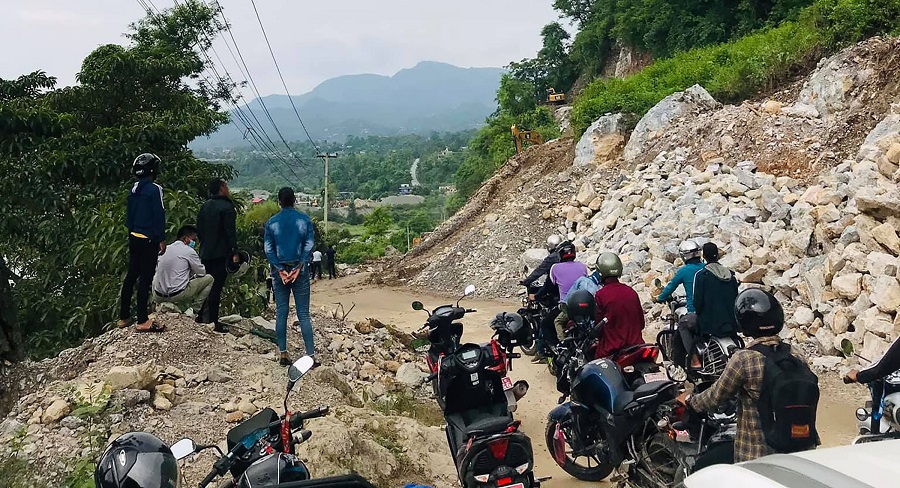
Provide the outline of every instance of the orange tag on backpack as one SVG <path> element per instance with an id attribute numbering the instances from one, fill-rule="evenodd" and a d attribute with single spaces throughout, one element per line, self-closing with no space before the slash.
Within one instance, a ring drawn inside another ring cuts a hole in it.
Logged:
<path id="1" fill-rule="evenodd" d="M 810 428 L 808 424 L 800 425 L 792 424 L 791 429 L 791 438 L 810 438 Z"/>

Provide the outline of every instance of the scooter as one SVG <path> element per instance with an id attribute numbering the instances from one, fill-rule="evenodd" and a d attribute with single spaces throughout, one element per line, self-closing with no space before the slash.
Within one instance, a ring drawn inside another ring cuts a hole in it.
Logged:
<path id="1" fill-rule="evenodd" d="M 491 323 L 494 334 L 490 342 L 483 344 L 465 343 L 456 345 L 452 351 L 444 349 L 433 356 L 436 366 L 428 381 L 433 383 L 436 399 L 441 407 L 447 424 L 445 430 L 450 451 L 455 463 L 459 480 L 463 488 L 520 488 L 539 487 L 541 480 L 535 479 L 532 446 L 527 435 L 519 431 L 520 422 L 512 418 L 518 399 L 527 392 L 528 384 L 522 381 L 513 384 L 506 374 L 512 366 L 512 360 L 521 356 L 513 351 L 530 332 L 530 328 L 518 314 L 504 313 L 497 316 Z M 463 317 L 468 310 L 450 307 L 457 309 L 446 312 L 447 316 Z M 449 307 L 443 306 L 428 315 L 430 319 Z M 413 309 L 425 310 L 421 302 L 414 302 Z M 474 294 L 474 286 L 469 285 L 464 296 Z M 447 325 L 448 320 L 441 318 L 430 322 Z M 462 325 L 457 329 L 461 335 Z"/>
<path id="2" fill-rule="evenodd" d="M 288 406 L 288 398 L 293 388 L 302 377 L 313 368 L 313 358 L 305 356 L 296 361 L 288 370 L 288 383 L 284 402 L 285 414 L 280 416 L 271 408 L 267 408 L 230 430 L 227 435 L 228 452 L 224 453 L 215 445 L 199 445 L 190 439 L 182 439 L 170 447 L 176 459 L 180 460 L 205 450 L 213 449 L 219 452 L 220 457 L 206 477 L 198 484 L 199 488 L 205 488 L 218 477 L 230 475 L 226 480 L 219 484 L 219 488 L 253 488 L 279 485 L 284 483 L 304 481 L 311 479 L 310 472 L 304 462 L 295 456 L 295 447 L 312 436 L 312 432 L 303 429 L 304 420 L 326 416 L 330 409 L 326 406 L 299 413 L 291 412 Z"/>

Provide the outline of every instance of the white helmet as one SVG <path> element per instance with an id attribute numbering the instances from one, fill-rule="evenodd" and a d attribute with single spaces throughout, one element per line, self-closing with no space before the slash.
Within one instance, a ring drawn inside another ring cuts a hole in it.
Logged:
<path id="1" fill-rule="evenodd" d="M 556 234 L 548 236 L 546 243 L 547 250 L 552 253 L 552 252 L 556 251 L 557 247 L 562 243 L 562 237 Z"/>
<path id="2" fill-rule="evenodd" d="M 699 245 L 693 239 L 689 239 L 682 242 L 679 246 L 679 253 L 682 260 L 686 262 L 687 261 L 694 258 L 699 258 L 701 255 L 701 249 Z"/>

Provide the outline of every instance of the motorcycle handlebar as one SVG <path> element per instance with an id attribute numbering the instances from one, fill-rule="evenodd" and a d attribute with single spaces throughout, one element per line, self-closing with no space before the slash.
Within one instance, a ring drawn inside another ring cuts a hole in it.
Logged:
<path id="1" fill-rule="evenodd" d="M 329 412 L 329 406 L 325 405 L 326 406 L 321 406 L 311 410 L 304 412 L 299 415 L 303 420 L 305 420 L 322 417 L 326 416 Z"/>
<path id="2" fill-rule="evenodd" d="M 466 309 L 465 312 L 468 313 L 473 313 L 477 312 L 477 309 Z"/>
<path id="3" fill-rule="evenodd" d="M 428 383 L 433 381 L 437 378 L 438 374 L 439 373 L 432 373 L 426 378 L 425 382 Z"/>
<path id="4" fill-rule="evenodd" d="M 216 468 L 212 468 L 214 469 L 208 474 L 204 480 L 200 482 L 199 487 L 200 488 L 204 488 L 211 483 L 212 483 L 218 474 Z"/>

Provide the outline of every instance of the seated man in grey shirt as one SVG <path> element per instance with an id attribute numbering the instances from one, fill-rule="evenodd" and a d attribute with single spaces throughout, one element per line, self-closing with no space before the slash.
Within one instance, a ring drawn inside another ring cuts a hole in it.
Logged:
<path id="1" fill-rule="evenodd" d="M 195 313 L 199 313 L 212 287 L 214 280 L 212 276 L 206 274 L 206 270 L 194 248 L 197 241 L 197 227 L 190 225 L 184 225 L 179 229 L 177 240 L 167 247 L 167 252 L 159 257 L 155 277 L 153 283 L 153 296 L 156 303 L 169 302 L 174 303 L 184 310 L 185 305 L 190 304 Z"/>

